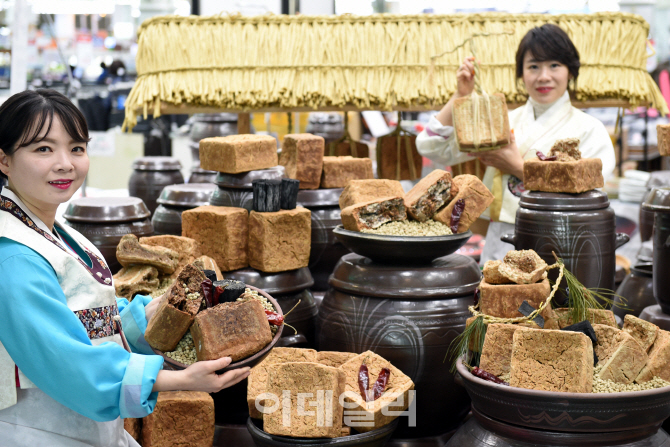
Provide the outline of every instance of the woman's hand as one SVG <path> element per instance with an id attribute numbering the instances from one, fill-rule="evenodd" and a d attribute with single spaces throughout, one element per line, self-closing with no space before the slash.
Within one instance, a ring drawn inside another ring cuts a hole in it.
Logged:
<path id="1" fill-rule="evenodd" d="M 471 94 L 474 89 L 474 59 L 473 55 L 465 58 L 463 62 L 457 71 L 457 84 L 456 97 L 463 97 Z"/>
<path id="2" fill-rule="evenodd" d="M 510 140 L 510 144 L 492 151 L 468 154 L 477 157 L 484 164 L 498 169 L 503 173 L 513 175 L 523 181 L 523 167 L 524 161 L 519 151 L 515 141 L 514 132 L 511 130 Z"/>
<path id="3" fill-rule="evenodd" d="M 145 310 L 146 318 L 147 322 L 151 320 L 151 319 L 155 313 L 158 306 L 164 295 L 161 296 L 153 299 L 150 303 L 145 306 Z"/>
<path id="4" fill-rule="evenodd" d="M 199 361 L 193 364 L 181 371 L 160 371 L 152 390 L 153 392 L 182 390 L 185 391 L 201 391 L 211 393 L 217 392 L 223 389 L 234 385 L 248 377 L 251 368 L 247 367 L 232 370 L 220 375 L 215 372 L 227 366 L 231 363 L 231 357 L 224 357 L 217 360 L 205 361 Z"/>

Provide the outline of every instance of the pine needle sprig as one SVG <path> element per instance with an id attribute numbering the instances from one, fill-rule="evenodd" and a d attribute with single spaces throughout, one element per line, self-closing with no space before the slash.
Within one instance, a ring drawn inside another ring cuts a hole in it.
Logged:
<path id="1" fill-rule="evenodd" d="M 444 360 L 450 359 L 452 363 L 450 368 L 450 372 L 455 373 L 458 358 L 462 357 L 466 365 L 478 366 L 485 337 L 487 328 L 483 316 L 478 316 L 464 331 L 452 340 Z M 472 352 L 472 356 L 470 358 L 470 352 Z"/>

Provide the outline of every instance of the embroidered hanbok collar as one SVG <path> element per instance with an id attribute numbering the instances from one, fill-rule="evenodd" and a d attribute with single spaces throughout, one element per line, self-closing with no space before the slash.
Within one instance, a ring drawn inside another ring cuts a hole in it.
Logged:
<path id="1" fill-rule="evenodd" d="M 92 267 L 89 267 L 81 258 L 64 247 L 60 241 L 55 237 L 44 223 L 28 209 L 18 197 L 10 190 L 3 188 L 0 194 L 0 210 L 9 213 L 30 228 L 58 247 L 69 255 L 75 257 L 80 264 L 102 285 L 112 286 L 111 272 L 105 261 L 82 245 L 78 244 L 80 247 L 89 257 L 92 262 Z M 55 223 L 62 231 L 67 232 L 62 225 Z"/>

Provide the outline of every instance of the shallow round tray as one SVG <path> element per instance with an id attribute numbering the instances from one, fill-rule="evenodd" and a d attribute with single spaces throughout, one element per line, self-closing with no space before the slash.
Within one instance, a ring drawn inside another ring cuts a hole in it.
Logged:
<path id="1" fill-rule="evenodd" d="M 217 374 L 222 374 L 227 371 L 244 367 L 253 367 L 265 358 L 280 339 L 284 327 L 283 323 L 278 329 L 271 342 L 258 352 L 251 356 L 233 363 L 222 369 L 217 371 Z M 162 356 L 168 365 L 177 370 L 183 370 L 189 366 L 173 359 L 167 356 L 164 352 L 154 348 L 151 348 L 155 353 Z M 276 300 L 264 291 L 250 285 L 246 285 L 246 287 L 266 297 L 273 305 L 276 311 L 279 315 L 283 316 L 283 313 L 279 305 Z"/>
<path id="2" fill-rule="evenodd" d="M 632 430 L 650 426 L 659 425 L 670 416 L 670 387 L 643 391 L 600 394 L 586 393 L 568 393 L 533 390 L 495 384 L 476 377 L 468 371 L 459 358 L 457 368 L 458 372 L 463 379 L 463 383 L 472 401 L 473 408 L 492 418 L 515 425 L 537 429 L 564 432 L 608 432 Z"/>
<path id="3" fill-rule="evenodd" d="M 437 236 L 395 236 L 372 234 L 347 230 L 339 225 L 332 231 L 344 246 L 355 253 L 381 263 L 428 263 L 436 259 L 453 253 L 464 245 L 472 235 L 471 231 L 451 235 Z"/>
<path id="4" fill-rule="evenodd" d="M 247 422 L 247 427 L 257 447 L 284 447 L 300 445 L 322 445 L 344 447 L 381 447 L 385 445 L 391 437 L 399 422 L 398 418 L 394 419 L 391 423 L 377 429 L 364 433 L 357 433 L 352 435 L 335 438 L 299 438 L 280 436 L 269 434 L 262 430 L 262 420 L 258 420 L 249 418 Z"/>

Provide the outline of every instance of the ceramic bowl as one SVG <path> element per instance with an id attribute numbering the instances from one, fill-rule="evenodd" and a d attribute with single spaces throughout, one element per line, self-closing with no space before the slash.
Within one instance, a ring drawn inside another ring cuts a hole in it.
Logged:
<path id="1" fill-rule="evenodd" d="M 396 236 L 372 234 L 346 230 L 339 224 L 333 231 L 336 236 L 345 247 L 355 253 L 381 263 L 396 263 L 400 264 L 429 263 L 433 260 L 453 253 L 464 245 L 472 235 L 471 231 L 451 235 L 437 236 Z"/>
<path id="2" fill-rule="evenodd" d="M 395 419 L 389 424 L 372 431 L 364 433 L 356 433 L 348 436 L 344 436 L 336 438 L 297 438 L 273 435 L 267 433 L 262 430 L 262 421 L 249 418 L 247 422 L 247 427 L 257 447 L 283 447 L 307 445 L 314 446 L 361 447 L 383 447 L 389 440 L 398 424 L 399 419 Z"/>
<path id="3" fill-rule="evenodd" d="M 476 377 L 468 371 L 459 358 L 457 368 L 458 372 L 463 379 L 463 383 L 472 401 L 472 407 L 479 412 L 497 420 L 518 426 L 557 432 L 609 432 L 633 430 L 647 427 L 660 426 L 663 421 L 670 416 L 670 387 L 642 391 L 600 394 L 556 392 L 534 390 L 495 384 Z"/>
<path id="4" fill-rule="evenodd" d="M 222 374 L 227 371 L 244 367 L 253 367 L 265 358 L 277 343 L 281 337 L 284 326 L 283 323 L 278 329 L 271 342 L 258 352 L 251 356 L 233 363 L 222 369 L 217 371 L 217 374 Z M 151 348 L 155 353 L 162 356 L 167 364 L 174 370 L 183 370 L 189 366 L 173 359 L 167 356 L 164 352 L 154 348 Z M 246 285 L 246 287 L 257 292 L 268 299 L 273 305 L 276 311 L 279 315 L 283 316 L 282 310 L 276 300 L 264 291 L 252 286 Z"/>

